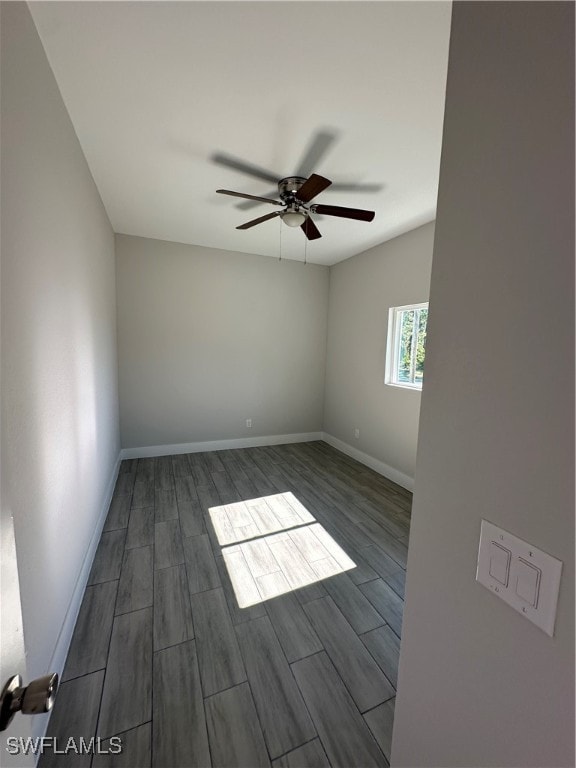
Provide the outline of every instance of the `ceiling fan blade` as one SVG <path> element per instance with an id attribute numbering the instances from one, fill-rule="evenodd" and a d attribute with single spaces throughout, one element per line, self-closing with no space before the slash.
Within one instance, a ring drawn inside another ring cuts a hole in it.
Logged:
<path id="1" fill-rule="evenodd" d="M 301 228 L 305 234 L 308 240 L 314 240 L 322 237 L 320 232 L 310 217 L 307 217 L 306 221 L 301 225 Z"/>
<path id="2" fill-rule="evenodd" d="M 316 174 L 312 174 L 299 189 L 296 195 L 297 199 L 303 202 L 308 202 L 325 189 L 331 185 L 331 181 L 323 177 Z"/>
<path id="3" fill-rule="evenodd" d="M 220 194 L 224 194 L 236 197 L 245 198 L 251 200 L 273 204 L 283 206 L 282 202 L 269 198 L 256 196 L 232 191 L 219 189 L 215 191 Z"/>
<path id="4" fill-rule="evenodd" d="M 369 183 L 364 184 L 360 183 L 333 183 L 330 191 L 359 192 L 365 192 L 369 193 L 381 191 L 384 185 Z"/>
<path id="5" fill-rule="evenodd" d="M 276 184 L 281 177 L 271 172 L 222 153 L 216 153 L 211 156 L 211 160 L 216 163 L 248 175 Z"/>
<path id="6" fill-rule="evenodd" d="M 375 213 L 367 210 L 328 205 L 317 204 L 311 207 L 311 210 L 316 213 L 326 215 L 366 221 L 371 221 L 374 219 Z"/>
<path id="7" fill-rule="evenodd" d="M 245 223 L 235 228 L 238 229 L 247 229 L 252 227 L 265 221 L 279 216 L 283 212 L 278 212 L 276 211 Z"/>
<path id="8" fill-rule="evenodd" d="M 244 201 L 235 206 L 240 210 L 248 210 L 258 206 L 260 203 L 257 201 L 249 200 Z M 264 194 L 264 197 L 270 199 L 270 196 L 278 193 L 277 187 L 276 189 Z"/>
<path id="9" fill-rule="evenodd" d="M 326 154 L 330 146 L 336 140 L 336 133 L 325 130 L 317 133 L 313 138 L 295 174 L 295 175 L 308 178 L 318 166 L 322 157 Z"/>

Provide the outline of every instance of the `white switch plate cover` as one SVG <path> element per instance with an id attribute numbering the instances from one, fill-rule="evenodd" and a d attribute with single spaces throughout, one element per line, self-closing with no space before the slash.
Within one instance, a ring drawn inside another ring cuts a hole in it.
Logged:
<path id="1" fill-rule="evenodd" d="M 540 628 L 550 636 L 553 636 L 562 566 L 562 562 L 529 544 L 510 533 L 485 520 L 482 519 L 476 579 L 479 582 Z M 535 607 L 518 595 L 516 590 L 519 574 L 522 568 L 522 561 L 530 564 L 541 573 L 538 586 L 537 601 Z M 511 552 L 507 586 L 490 575 L 490 557 L 493 543 Z"/>

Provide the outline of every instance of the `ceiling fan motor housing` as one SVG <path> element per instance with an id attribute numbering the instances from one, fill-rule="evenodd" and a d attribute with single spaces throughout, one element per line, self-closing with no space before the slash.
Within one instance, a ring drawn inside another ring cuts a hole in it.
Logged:
<path id="1" fill-rule="evenodd" d="M 296 176 L 292 176 L 281 179 L 278 183 L 278 189 L 280 198 L 287 204 L 294 202 L 294 200 L 298 191 L 307 180 L 306 178 Z"/>

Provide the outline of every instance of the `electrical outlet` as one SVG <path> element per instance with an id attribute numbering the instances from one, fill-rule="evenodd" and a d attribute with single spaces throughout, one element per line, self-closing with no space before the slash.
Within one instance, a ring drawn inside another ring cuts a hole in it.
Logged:
<path id="1" fill-rule="evenodd" d="M 360 437 L 360 432 L 359 428 L 355 428 L 354 433 L 354 437 L 357 439 L 361 438 Z"/>
<path id="2" fill-rule="evenodd" d="M 246 426 L 247 428 L 251 428 L 252 426 L 252 419 L 250 418 L 248 419 L 246 419 Z"/>

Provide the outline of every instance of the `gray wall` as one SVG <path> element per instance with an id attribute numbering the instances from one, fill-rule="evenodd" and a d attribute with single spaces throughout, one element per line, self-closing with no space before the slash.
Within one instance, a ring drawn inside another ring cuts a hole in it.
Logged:
<path id="1" fill-rule="evenodd" d="M 120 235 L 116 237 L 117 267 L 119 367 L 122 447 L 138 447 L 319 431 L 322 427 L 325 369 L 328 268 L 286 260 L 281 262 L 266 257 Z M 253 418 L 252 429 L 245 428 L 246 418 Z"/>
<path id="2" fill-rule="evenodd" d="M 574 766 L 574 143 L 574 7 L 572 3 L 454 3 L 441 171 L 431 286 L 425 387 L 423 393 L 403 635 L 392 759 L 393 766 Z M 486 518 L 564 561 L 555 635 L 552 639 L 474 580 L 481 518 Z"/>
<path id="3" fill-rule="evenodd" d="M 384 385 L 386 345 L 389 307 L 428 301 L 434 232 L 434 224 L 430 223 L 331 267 L 324 431 L 376 459 L 410 479 L 414 478 L 421 392 Z M 360 428 L 360 439 L 354 439 L 354 430 Z"/>
<path id="4" fill-rule="evenodd" d="M 114 252 L 113 233 L 63 103 L 26 4 L 2 2 L 1 127 L 2 284 L 1 288 L 2 486 L 3 513 L 13 514 L 21 593 L 29 677 L 45 673 L 65 647 L 80 592 L 75 593 L 104 505 L 119 453 Z"/>

